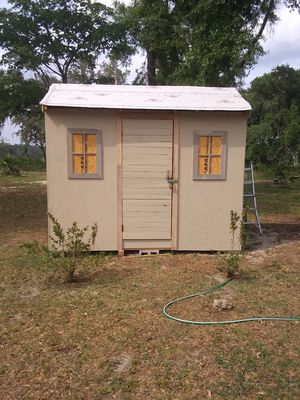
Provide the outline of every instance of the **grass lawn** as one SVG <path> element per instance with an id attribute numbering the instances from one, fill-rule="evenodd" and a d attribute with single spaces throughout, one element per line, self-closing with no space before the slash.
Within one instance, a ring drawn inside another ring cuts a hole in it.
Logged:
<path id="1" fill-rule="evenodd" d="M 187 399 L 296 399 L 300 397 L 299 376 L 299 322 L 265 322 L 213 327 L 186 326 L 166 319 L 162 314 L 162 306 L 173 298 L 198 291 L 218 283 L 220 276 L 217 267 L 219 256 L 207 254 L 168 254 L 150 257 L 102 255 L 89 255 L 79 273 L 78 282 L 70 284 L 48 283 L 38 268 L 36 257 L 28 255 L 20 245 L 26 241 L 39 240 L 46 243 L 46 185 L 24 184 L 27 178 L 18 182 L 6 180 L 0 188 L 0 302 L 0 400 L 31 399 Z M 184 318 L 203 320 L 218 320 L 261 315 L 299 315 L 300 219 L 300 186 L 295 181 L 289 189 L 266 182 L 258 185 L 259 199 L 267 238 L 276 234 L 275 244 L 263 243 L 264 249 L 248 252 L 244 259 L 243 274 L 220 292 L 177 305 L 171 311 Z M 214 298 L 226 297 L 235 307 L 229 311 L 217 311 L 211 306 Z M 272 190 L 280 202 L 275 206 L 271 200 Z"/>
<path id="2" fill-rule="evenodd" d="M 270 215 L 274 216 L 283 215 L 289 215 L 300 218 L 300 178 L 291 183 L 274 184 L 272 181 L 258 181 L 256 184 L 256 188 L 258 195 L 258 202 L 260 215 L 270 217 Z"/>
<path id="3" fill-rule="evenodd" d="M 0 175 L 0 187 L 8 186 L 18 186 L 30 183 L 30 184 L 34 184 L 38 182 L 46 180 L 46 172 L 32 171 L 22 171 L 20 176 L 8 176 Z"/>

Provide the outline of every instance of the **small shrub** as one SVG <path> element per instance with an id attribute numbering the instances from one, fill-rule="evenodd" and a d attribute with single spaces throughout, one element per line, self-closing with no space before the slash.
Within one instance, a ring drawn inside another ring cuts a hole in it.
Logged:
<path id="1" fill-rule="evenodd" d="M 235 242 L 235 238 L 236 232 L 238 229 L 241 218 L 236 211 L 231 210 L 230 213 L 230 229 L 232 237 L 231 238 L 231 249 L 234 250 Z"/>
<path id="2" fill-rule="evenodd" d="M 243 211 L 242 216 L 242 217 L 239 222 L 239 238 L 241 249 L 241 251 L 244 251 L 246 249 L 248 242 L 248 236 L 247 232 L 245 228 L 245 223 L 243 222 L 246 222 L 248 218 L 249 207 L 247 205 Z"/>
<path id="3" fill-rule="evenodd" d="M 0 174 L 3 175 L 7 175 L 20 176 L 20 166 L 18 158 L 12 155 L 8 155 L 1 159 L 0 162 Z"/>
<path id="4" fill-rule="evenodd" d="M 239 271 L 241 262 L 242 256 L 239 251 L 230 251 L 230 252 L 224 255 L 221 259 L 219 263 L 218 268 L 220 271 L 226 273 L 227 278 L 231 278 L 235 276 L 238 272 Z"/>
<path id="5" fill-rule="evenodd" d="M 74 282 L 76 270 L 83 256 L 94 247 L 95 241 L 98 231 L 98 227 L 97 223 L 91 226 L 91 232 L 85 240 L 89 227 L 89 226 L 81 228 L 78 226 L 77 222 L 73 222 L 71 226 L 64 231 L 57 219 L 50 213 L 47 213 L 52 224 L 53 236 L 49 237 L 51 242 L 52 248 L 56 254 L 63 261 L 62 266 L 62 274 L 63 272 L 65 282 Z"/>
<path id="6" fill-rule="evenodd" d="M 229 252 L 222 256 L 219 262 L 218 269 L 222 272 L 226 273 L 227 277 L 230 278 L 234 277 L 239 271 L 242 259 L 242 252 L 238 250 L 235 250 L 236 238 L 236 234 L 239 229 L 239 235 L 238 239 L 242 249 L 243 249 L 246 244 L 246 235 L 244 227 L 243 218 L 239 216 L 237 212 L 231 210 L 230 215 L 230 221 L 231 243 L 231 248 Z"/>
<path id="7" fill-rule="evenodd" d="M 75 281 L 75 274 L 80 264 L 84 264 L 84 259 L 88 251 L 91 251 L 94 245 L 98 230 L 98 225 L 94 223 L 88 236 L 89 227 L 80 228 L 76 222 L 73 222 L 71 226 L 64 231 L 59 222 L 49 213 L 49 218 L 51 222 L 53 235 L 49 237 L 51 244 L 51 249 L 37 241 L 26 243 L 22 245 L 27 251 L 34 266 L 44 273 L 46 273 L 51 280 L 61 280 L 66 283 Z"/>

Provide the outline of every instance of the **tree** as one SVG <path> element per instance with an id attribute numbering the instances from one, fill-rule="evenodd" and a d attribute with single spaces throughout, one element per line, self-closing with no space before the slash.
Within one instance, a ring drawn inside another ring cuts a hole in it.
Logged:
<path id="1" fill-rule="evenodd" d="M 25 79 L 20 71 L 9 70 L 7 71 L 0 70 L 0 122 L 4 122 L 7 117 L 13 118 L 17 115 L 27 116 L 30 112 L 32 108 L 32 105 L 38 105 L 40 101 L 47 91 L 43 84 L 39 81 L 34 79 Z"/>
<path id="2" fill-rule="evenodd" d="M 146 52 L 146 65 L 147 63 L 146 79 L 142 78 L 141 73 L 138 79 L 141 83 L 147 83 L 150 85 L 155 85 L 159 83 L 167 83 L 166 80 L 159 76 L 163 74 L 162 70 L 166 71 L 169 64 L 175 65 L 174 58 L 178 57 L 179 41 L 179 36 L 174 30 L 174 20 L 173 15 L 169 8 L 171 2 L 162 0 L 139 0 L 132 2 L 132 6 L 127 7 L 123 4 L 116 4 L 116 12 L 120 21 L 124 21 L 128 28 L 136 48 L 140 48 Z M 172 60 L 169 60 L 171 55 L 173 55 Z"/>
<path id="3" fill-rule="evenodd" d="M 297 70 L 287 65 L 281 65 L 273 69 L 271 73 L 266 74 L 253 80 L 250 87 L 244 94 L 252 106 L 253 110 L 249 124 L 247 144 L 247 159 L 271 165 L 295 165 L 299 162 L 300 148 L 300 69 Z"/>
<path id="4" fill-rule="evenodd" d="M 7 71 L 9 72 L 0 71 L 0 122 L 4 122 L 6 118 L 11 118 L 12 122 L 16 124 L 19 129 L 18 133 L 23 143 L 38 146 L 41 150 L 46 160 L 45 147 L 44 116 L 40 109 L 39 102 L 45 94 L 47 90 L 43 84 L 39 81 L 34 79 L 25 79 L 20 71 Z"/>
<path id="5" fill-rule="evenodd" d="M 118 60 L 123 64 L 132 50 L 127 43 L 126 28 L 121 22 L 115 24 L 113 10 L 100 3 L 89 0 L 8 0 L 12 7 L 8 9 L 0 9 L 0 36 L 1 46 L 5 51 L 2 62 L 10 67 L 9 73 L 0 72 L 0 124 L 9 116 L 19 128 L 18 132 L 23 143 L 37 145 L 42 151 L 45 159 L 45 144 L 44 119 L 38 104 L 50 84 L 56 79 L 66 83 L 70 75 L 73 82 L 92 83 L 115 83 L 116 79 L 120 80 L 124 77 L 116 62 L 114 66 L 106 63 L 103 72 L 95 73 L 95 66 L 100 52 L 109 55 L 111 59 Z M 25 79 L 21 72 L 25 70 L 34 71 L 37 80 Z"/>
<path id="6" fill-rule="evenodd" d="M 283 114 L 284 125 L 283 134 L 283 140 L 287 148 L 290 153 L 291 159 L 294 165 L 299 165 L 300 149 L 300 107 L 292 104 L 290 108 Z"/>
<path id="7" fill-rule="evenodd" d="M 22 143 L 29 145 L 37 146 L 42 152 L 44 161 L 46 161 L 46 152 L 45 131 L 45 127 L 44 114 L 39 110 L 34 111 L 36 112 L 31 112 L 30 116 L 23 117 L 25 116 L 16 116 L 13 120 L 15 124 L 19 126 L 19 129 L 17 133 L 20 137 Z"/>
<path id="8" fill-rule="evenodd" d="M 14 68 L 31 70 L 43 77 L 49 84 L 49 76 L 53 75 L 67 83 L 69 70 L 83 62 L 93 68 L 99 53 L 112 52 L 120 57 L 129 50 L 126 44 L 126 35 L 123 31 L 123 25 L 113 23 L 113 10 L 100 3 L 89 0 L 9 0 L 12 9 L 0 9 L 0 38 L 1 46 L 5 51 L 3 62 Z"/>
<path id="9" fill-rule="evenodd" d="M 276 11 L 280 3 L 280 0 L 213 0 L 209 1 L 197 0 L 188 1 L 180 0 L 134 0 L 131 6 L 127 8 L 119 4 L 117 10 L 120 19 L 126 20 L 136 44 L 146 52 L 147 66 L 147 78 L 148 84 L 165 84 L 214 85 L 221 86 L 241 83 L 247 72 L 255 63 L 258 57 L 264 53 L 261 43 L 267 26 L 276 23 Z M 299 2 L 295 0 L 286 0 L 285 4 L 293 10 L 299 8 Z"/>
<path id="10" fill-rule="evenodd" d="M 103 62 L 99 65 L 99 69 L 91 68 L 83 62 L 81 62 L 79 68 L 77 66 L 69 70 L 69 83 L 76 83 L 89 84 L 93 83 L 100 84 L 116 84 L 121 85 L 126 84 L 127 78 L 129 74 L 129 70 L 125 69 L 125 72 L 124 70 L 118 61 L 112 58 L 107 62 Z"/>

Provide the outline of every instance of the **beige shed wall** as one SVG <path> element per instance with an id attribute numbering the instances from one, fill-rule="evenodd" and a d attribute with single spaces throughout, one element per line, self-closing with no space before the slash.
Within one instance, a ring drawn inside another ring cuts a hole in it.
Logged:
<path id="1" fill-rule="evenodd" d="M 116 166 L 117 162 L 116 155 L 116 113 L 111 111 L 49 108 L 46 114 L 47 173 L 48 189 L 48 209 L 59 221 L 63 227 L 69 227 L 75 219 L 81 226 L 90 225 L 97 222 L 99 226 L 98 234 L 96 239 L 95 250 L 117 250 L 117 177 Z M 67 142 L 67 130 L 70 128 L 98 129 L 102 131 L 103 153 L 103 179 L 68 179 Z"/>
<path id="2" fill-rule="evenodd" d="M 231 238 L 230 231 L 230 211 L 234 210 L 241 215 L 242 211 L 245 146 L 246 134 L 247 113 L 243 112 L 238 113 L 232 112 L 223 113 L 211 112 L 201 113 L 180 113 L 179 191 L 178 250 L 229 250 Z M 205 133 L 214 130 L 227 131 L 227 171 L 225 180 L 193 180 L 193 131 L 199 131 Z"/>
<path id="3" fill-rule="evenodd" d="M 247 113 L 243 112 L 180 112 L 179 117 L 180 132 L 179 148 L 178 250 L 229 250 L 231 237 L 229 229 L 230 219 L 230 209 L 242 214 L 244 163 Z M 46 115 L 47 167 L 48 191 L 48 210 L 67 228 L 75 219 L 81 226 L 97 222 L 100 227 L 94 250 L 117 250 L 117 163 L 116 134 L 117 112 L 100 110 L 49 108 Z M 67 142 L 67 128 L 98 129 L 102 131 L 103 151 L 103 179 L 68 179 Z M 205 132 L 213 130 L 227 131 L 227 171 L 225 180 L 193 180 L 193 135 L 195 131 Z"/>

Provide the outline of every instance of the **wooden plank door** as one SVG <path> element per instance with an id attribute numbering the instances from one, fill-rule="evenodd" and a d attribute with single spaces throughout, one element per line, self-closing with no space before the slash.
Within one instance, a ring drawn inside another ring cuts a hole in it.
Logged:
<path id="1" fill-rule="evenodd" d="M 172 205 L 172 187 L 170 187 L 166 178 L 168 173 L 172 176 L 173 134 L 173 120 L 137 119 L 123 119 L 123 149 L 122 153 L 123 185 L 123 239 L 128 240 L 171 240 L 172 231 L 171 227 Z"/>

